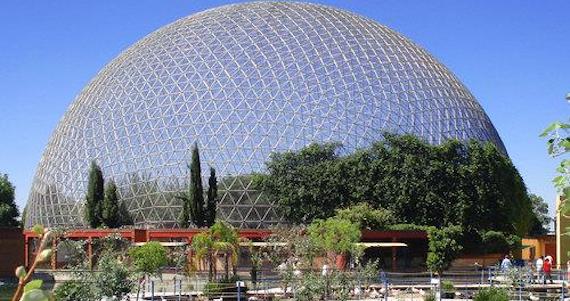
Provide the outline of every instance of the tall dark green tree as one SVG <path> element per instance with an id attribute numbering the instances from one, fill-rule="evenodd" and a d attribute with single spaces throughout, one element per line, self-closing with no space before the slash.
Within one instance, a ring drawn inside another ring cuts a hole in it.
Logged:
<path id="1" fill-rule="evenodd" d="M 119 207 L 120 222 L 122 226 L 130 225 L 134 225 L 134 222 L 131 215 L 130 214 L 126 205 L 125 201 L 121 201 Z"/>
<path id="2" fill-rule="evenodd" d="M 121 226 L 121 220 L 119 204 L 118 196 L 117 191 L 117 187 L 114 181 L 110 181 L 106 186 L 104 200 L 102 206 L 102 223 L 109 228 L 117 228 Z"/>
<path id="3" fill-rule="evenodd" d="M 199 150 L 196 142 L 192 149 L 192 155 L 191 164 L 188 166 L 190 170 L 190 182 L 188 191 L 186 195 L 179 197 L 183 202 L 183 208 L 180 218 L 179 223 L 181 227 L 189 227 L 189 220 L 197 227 L 203 227 L 205 223 L 205 210 L 202 180 L 201 177 L 201 168 Z"/>
<path id="4" fill-rule="evenodd" d="M 17 220 L 18 215 L 19 215 L 17 206 L 15 202 L 15 188 L 11 182 L 9 181 L 8 177 L 5 173 L 4 175 L 0 175 L 0 227 L 18 227 L 19 223 Z"/>
<path id="5" fill-rule="evenodd" d="M 217 197 L 217 181 L 216 172 L 214 168 L 210 166 L 210 174 L 208 182 L 209 186 L 207 195 L 206 214 L 206 226 L 211 227 L 215 222 L 216 215 Z"/>
<path id="6" fill-rule="evenodd" d="M 89 177 L 87 192 L 86 196 L 85 215 L 86 220 L 91 228 L 96 228 L 102 225 L 102 205 L 104 198 L 104 181 L 101 169 L 96 163 L 95 161 L 92 161 L 90 166 Z"/>

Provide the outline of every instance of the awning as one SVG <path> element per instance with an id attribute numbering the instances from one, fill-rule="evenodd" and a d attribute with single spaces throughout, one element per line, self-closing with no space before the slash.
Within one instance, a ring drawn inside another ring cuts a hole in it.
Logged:
<path id="1" fill-rule="evenodd" d="M 282 246 L 286 246 L 288 244 L 284 242 L 240 242 L 240 246 L 245 246 L 264 247 Z"/>
<path id="2" fill-rule="evenodd" d="M 398 247 L 405 247 L 409 246 L 405 243 L 399 242 L 360 242 L 362 243 L 357 243 L 358 246 L 362 246 L 366 248 L 377 247 L 381 248 Z"/>
<path id="3" fill-rule="evenodd" d="M 165 247 L 173 247 L 184 246 L 188 244 L 187 242 L 162 242 L 158 241 L 160 244 L 161 245 Z M 149 242 L 139 242 L 135 243 L 135 246 L 141 246 L 146 244 Z"/>

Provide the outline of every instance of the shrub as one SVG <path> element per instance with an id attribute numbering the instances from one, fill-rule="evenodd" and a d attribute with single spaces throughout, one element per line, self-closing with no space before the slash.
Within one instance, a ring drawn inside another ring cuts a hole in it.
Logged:
<path id="1" fill-rule="evenodd" d="M 448 280 L 443 280 L 441 284 L 441 287 L 444 292 L 454 292 L 455 290 L 454 283 Z"/>
<path id="2" fill-rule="evenodd" d="M 453 259 L 458 255 L 462 248 L 459 244 L 458 240 L 462 232 L 460 226 L 451 226 L 440 229 L 433 227 L 429 227 L 427 231 L 429 240 L 428 245 L 428 253 L 426 265 L 432 271 L 440 273 L 449 267 Z"/>
<path id="3" fill-rule="evenodd" d="M 491 287 L 487 288 L 484 288 L 478 291 L 473 300 L 476 301 L 509 301 L 509 296 L 508 292 L 504 289 L 496 287 Z"/>
<path id="4" fill-rule="evenodd" d="M 312 301 L 320 298 L 325 295 L 326 286 L 325 279 L 318 274 L 309 272 L 310 273 L 304 273 L 300 282 L 297 291 L 296 296 L 298 301 Z"/>
<path id="5" fill-rule="evenodd" d="M 329 218 L 324 220 L 317 219 L 310 224 L 308 228 L 308 233 L 311 240 L 322 250 L 327 252 L 330 251 L 338 253 L 336 254 L 346 253 L 352 250 L 354 246 L 360 239 L 361 232 L 358 225 L 348 220 L 336 218 Z"/>
<path id="6" fill-rule="evenodd" d="M 130 250 L 129 254 L 132 259 L 134 265 L 138 271 L 144 274 L 148 275 L 155 274 L 159 273 L 160 269 L 168 263 L 167 252 L 165 248 L 158 242 L 149 242 L 142 246 L 136 247 Z"/>
<path id="7" fill-rule="evenodd" d="M 98 294 L 102 296 L 111 297 L 115 296 L 120 300 L 131 291 L 135 284 L 133 280 L 129 278 L 130 272 L 125 265 L 116 258 L 111 255 L 106 255 L 101 258 L 98 265 L 98 272 L 94 278 L 94 285 L 96 286 Z"/>
<path id="8" fill-rule="evenodd" d="M 219 294 L 221 291 L 223 287 L 224 286 L 220 283 L 216 282 L 210 282 L 206 283 L 203 289 L 203 293 L 206 297 L 210 298 Z"/>
<path id="9" fill-rule="evenodd" d="M 437 301 L 436 296 L 434 292 L 431 291 L 427 293 L 426 294 L 423 299 L 425 301 Z"/>
<path id="10" fill-rule="evenodd" d="M 392 211 L 383 208 L 377 209 L 372 208 L 368 203 L 359 203 L 359 204 L 343 209 L 337 209 L 335 217 L 348 220 L 359 225 L 360 229 L 375 230 L 385 230 L 391 225 L 395 224 L 396 219 Z"/>
<path id="11" fill-rule="evenodd" d="M 75 280 L 71 280 L 63 283 L 55 288 L 54 293 L 55 300 L 62 301 L 78 301 L 76 300 L 88 301 L 97 300 L 90 284 L 82 281 Z"/>

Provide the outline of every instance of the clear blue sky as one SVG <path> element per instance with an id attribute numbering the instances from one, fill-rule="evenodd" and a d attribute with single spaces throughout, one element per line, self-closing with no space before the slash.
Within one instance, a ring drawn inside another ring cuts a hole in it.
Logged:
<path id="1" fill-rule="evenodd" d="M 481 103 L 499 132 L 513 161 L 522 174 L 530 191 L 543 196 L 553 206 L 555 193 L 550 181 L 554 174 L 556 161 L 546 155 L 543 141 L 537 136 L 550 121 L 570 117 L 570 106 L 563 100 L 570 87 L 570 1 L 409 1 L 393 0 L 389 1 L 318 1 L 367 16 L 398 31 L 425 48 L 446 65 L 461 79 Z M 164 25 L 201 10 L 224 4 L 229 1 L 160 1 L 152 0 L 108 1 L 26 1 L 3 1 L 0 16 L 0 173 L 8 173 L 17 189 L 18 206 L 24 206 L 37 164 L 50 135 L 67 107 L 82 88 L 104 65 L 134 42 Z"/>

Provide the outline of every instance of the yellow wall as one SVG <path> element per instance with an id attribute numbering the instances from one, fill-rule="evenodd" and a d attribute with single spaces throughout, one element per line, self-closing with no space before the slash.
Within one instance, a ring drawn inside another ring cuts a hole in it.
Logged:
<path id="1" fill-rule="evenodd" d="M 545 235 L 540 237 L 524 238 L 522 240 L 522 245 L 526 247 L 522 251 L 522 260 L 533 260 L 541 256 L 545 256 L 549 255 L 552 256 L 557 257 L 556 254 L 547 254 L 553 249 L 546 246 L 551 245 L 556 243 L 556 237 L 553 235 Z"/>
<path id="2" fill-rule="evenodd" d="M 566 264 L 569 259 L 568 253 L 570 250 L 570 236 L 566 235 L 560 235 L 566 232 L 568 227 L 570 227 L 570 218 L 565 217 L 561 216 L 559 212 L 557 212 L 556 219 L 556 233 L 557 253 L 556 260 L 558 265 Z M 558 208 L 561 201 L 560 196 L 558 196 L 556 202 L 556 208 Z"/>

